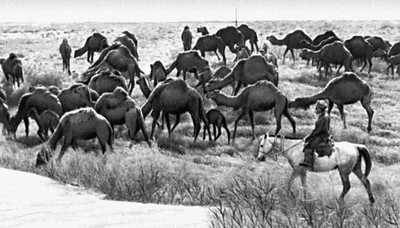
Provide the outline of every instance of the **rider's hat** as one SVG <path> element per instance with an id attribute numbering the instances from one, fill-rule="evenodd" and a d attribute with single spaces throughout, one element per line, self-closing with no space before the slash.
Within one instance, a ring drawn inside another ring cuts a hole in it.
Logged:
<path id="1" fill-rule="evenodd" d="M 326 103 L 323 101 L 318 101 L 316 105 L 316 109 L 323 111 L 325 111 L 327 107 Z"/>

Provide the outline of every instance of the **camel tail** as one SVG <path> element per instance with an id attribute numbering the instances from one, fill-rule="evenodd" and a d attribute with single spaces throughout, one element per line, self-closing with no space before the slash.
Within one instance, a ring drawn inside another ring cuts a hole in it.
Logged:
<path id="1" fill-rule="evenodd" d="M 370 156 L 368 151 L 366 147 L 364 146 L 360 146 L 357 148 L 360 154 L 360 157 L 364 158 L 365 165 L 366 165 L 365 169 L 365 173 L 364 174 L 367 178 L 370 173 L 372 164 Z M 360 160 L 361 162 L 361 159 Z"/>

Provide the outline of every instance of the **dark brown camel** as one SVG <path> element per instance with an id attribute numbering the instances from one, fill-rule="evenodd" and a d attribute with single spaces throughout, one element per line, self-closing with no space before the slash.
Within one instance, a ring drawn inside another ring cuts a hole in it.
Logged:
<path id="1" fill-rule="evenodd" d="M 352 61 L 356 60 L 360 60 L 364 63 L 360 71 L 361 73 L 363 70 L 367 64 L 367 62 L 369 66 L 368 69 L 368 73 L 369 75 L 372 67 L 373 47 L 373 46 L 366 41 L 365 40 L 362 36 L 354 36 L 350 39 L 345 41 L 344 43 L 345 47 L 349 50 L 353 57 Z"/>
<path id="2" fill-rule="evenodd" d="M 305 48 L 316 51 L 316 50 L 320 50 L 323 47 L 328 44 L 330 44 L 336 41 L 338 41 L 342 42 L 343 41 L 334 36 L 331 36 L 317 44 L 314 44 L 305 40 L 301 41 L 301 45 Z"/>
<path id="3" fill-rule="evenodd" d="M 319 44 L 324 40 L 328 39 L 330 37 L 334 37 L 337 39 L 335 40 L 340 40 L 337 36 L 332 30 L 329 30 L 325 32 L 316 36 L 312 41 L 311 43 L 314 45 L 318 45 Z"/>
<path id="4" fill-rule="evenodd" d="M 59 47 L 59 51 L 61 55 L 63 64 L 63 71 L 65 71 L 66 70 L 69 75 L 71 75 L 70 66 L 70 59 L 72 50 L 69 44 L 67 39 L 63 39 L 63 40 L 60 46 Z"/>
<path id="5" fill-rule="evenodd" d="M 194 73 L 195 77 L 200 82 L 195 87 L 202 85 L 204 91 L 204 82 L 209 81 L 206 79 L 210 79 L 212 73 L 208 61 L 201 57 L 197 51 L 186 51 L 178 54 L 176 59 L 167 70 L 168 74 L 172 72 L 176 67 L 177 73 L 177 77 L 179 77 L 180 73 L 183 72 L 183 79 L 186 80 L 186 72 Z"/>
<path id="6" fill-rule="evenodd" d="M 29 134 L 29 116 L 31 108 L 36 108 L 37 112 L 40 114 L 46 110 L 50 110 L 56 113 L 60 116 L 63 112 L 61 103 L 58 98 L 47 90 L 36 90 L 32 92 L 24 94 L 19 101 L 17 113 L 10 119 L 10 129 L 15 138 L 15 133 L 21 121 L 23 120 L 25 125 L 25 131 L 27 137 Z"/>
<path id="7" fill-rule="evenodd" d="M 128 31 L 123 31 L 122 33 L 131 39 L 134 43 L 137 49 L 138 45 L 138 41 L 135 35 L 131 33 Z"/>
<path id="8" fill-rule="evenodd" d="M 232 26 L 228 26 L 224 28 L 218 30 L 216 34 L 217 36 L 221 37 L 221 38 L 225 44 L 226 47 L 227 45 L 232 53 L 236 53 L 237 50 L 236 50 L 235 46 L 239 46 L 244 44 L 244 35 L 236 28 Z"/>
<path id="9" fill-rule="evenodd" d="M 242 24 L 236 28 L 243 34 L 244 38 L 244 42 L 247 42 L 245 41 L 249 40 L 251 47 L 251 53 L 255 52 L 254 51 L 254 45 L 258 53 L 259 49 L 257 42 L 258 44 L 258 39 L 257 34 L 254 29 L 251 29 L 248 25 L 244 24 Z"/>
<path id="10" fill-rule="evenodd" d="M 98 98 L 98 94 L 92 90 L 86 85 L 79 83 L 77 83 L 72 85 L 68 88 L 62 90 L 58 96 L 57 96 L 62 105 L 63 113 L 84 107 L 93 107 L 96 101 L 92 99 L 91 93 L 95 93 Z"/>
<path id="11" fill-rule="evenodd" d="M 213 131 L 214 141 L 216 141 L 221 135 L 221 127 L 222 127 L 226 130 L 228 141 L 228 145 L 230 142 L 230 132 L 227 126 L 226 120 L 224 114 L 223 116 L 222 112 L 216 109 L 212 109 L 208 111 L 206 115 L 208 123 L 208 124 L 213 126 Z M 205 139 L 206 135 L 206 128 L 207 128 L 204 124 L 203 136 L 203 140 Z M 217 135 L 217 131 L 218 129 L 218 133 Z"/>
<path id="12" fill-rule="evenodd" d="M 79 49 L 76 50 L 74 54 L 74 58 L 76 58 L 83 55 L 84 53 L 88 52 L 87 56 L 87 60 L 90 64 L 91 63 L 93 62 L 94 52 L 101 52 L 101 51 L 109 46 L 107 42 L 107 38 L 101 34 L 99 33 L 93 33 L 92 35 L 88 37 L 83 47 Z"/>
<path id="13" fill-rule="evenodd" d="M 390 43 L 389 43 L 380 37 L 378 36 L 374 36 L 366 39 L 367 42 L 372 45 L 373 49 L 373 51 L 376 51 L 380 49 L 385 51 L 388 52 L 391 46 L 390 47 Z"/>
<path id="14" fill-rule="evenodd" d="M 208 29 L 204 26 L 199 27 L 197 29 L 197 33 L 200 33 L 204 36 L 209 34 L 209 33 Z"/>
<path id="15" fill-rule="evenodd" d="M 134 77 L 139 77 L 142 72 L 135 57 L 132 56 L 128 48 L 121 44 L 113 44 L 108 52 L 102 61 L 96 65 L 96 63 L 87 70 L 83 75 L 86 79 L 86 82 L 88 77 L 92 77 L 97 71 L 104 69 L 116 70 L 120 72 L 125 78 L 129 79 L 129 83 L 128 87 L 129 89 L 129 93 L 131 93 L 133 89 L 135 84 Z"/>
<path id="16" fill-rule="evenodd" d="M 31 109 L 31 114 L 32 118 L 36 121 L 37 124 L 39 129 L 38 128 L 37 134 L 42 141 L 44 141 L 48 139 L 48 133 L 50 130 L 52 134 L 53 133 L 58 123 L 60 118 L 58 114 L 50 110 L 47 110 L 43 111 L 40 115 L 37 111 L 35 107 Z"/>
<path id="17" fill-rule="evenodd" d="M 120 43 L 126 47 L 128 48 L 132 55 L 133 56 L 138 60 L 139 60 L 139 54 L 138 56 L 137 46 L 136 46 L 134 41 L 126 35 L 118 37 L 117 37 L 114 42 L 116 43 Z M 100 57 L 99 58 L 100 60 Z"/>
<path id="18" fill-rule="evenodd" d="M 112 128 L 116 125 L 126 125 L 128 129 L 129 138 L 134 139 L 138 131 L 141 130 L 143 134 L 145 141 L 150 145 L 147 132 L 145 126 L 144 120 L 142 112 L 136 103 L 128 94 L 125 89 L 118 87 L 113 91 L 105 93 L 99 98 L 94 107 L 96 112 L 104 116 L 110 123 Z"/>
<path id="19" fill-rule="evenodd" d="M 394 56 L 400 54 L 400 42 L 395 43 L 391 48 L 390 48 L 388 53 L 388 57 Z"/>
<path id="20" fill-rule="evenodd" d="M 244 89 L 239 95 L 231 96 L 226 95 L 218 91 L 214 91 L 207 94 L 207 97 L 215 101 L 217 105 L 222 105 L 231 107 L 235 110 L 241 109 L 241 112 L 235 122 L 234 130 L 232 139 L 235 139 L 238 122 L 243 116 L 247 114 L 249 115 L 252 131 L 253 140 L 255 139 L 254 126 L 254 112 L 266 111 L 274 108 L 274 113 L 276 120 L 276 127 L 275 134 L 278 134 L 281 128 L 281 120 L 282 114 L 289 119 L 293 129 L 294 134 L 296 131 L 295 122 L 288 110 L 288 100 L 277 87 L 275 87 L 270 81 L 263 80 L 249 86 Z"/>
<path id="21" fill-rule="evenodd" d="M 282 39 L 278 39 L 274 36 L 268 36 L 267 39 L 268 40 L 274 45 L 278 45 L 280 46 L 285 45 L 286 47 L 285 51 L 283 55 L 283 59 L 282 63 L 284 64 L 286 55 L 288 51 L 290 51 L 293 59 L 293 63 L 295 60 L 294 49 L 300 49 L 304 47 L 302 46 L 301 41 L 305 40 L 309 42 L 312 42 L 312 40 L 304 31 L 300 30 L 294 30 L 296 31 L 290 33 L 287 35 Z"/>
<path id="22" fill-rule="evenodd" d="M 334 104 L 336 104 L 338 108 L 342 118 L 345 129 L 346 127 L 346 121 L 344 112 L 343 107 L 344 105 L 353 104 L 360 100 L 363 107 L 366 111 L 368 115 L 368 124 L 367 131 L 370 132 L 372 128 L 371 127 L 372 120 L 374 112 L 370 105 L 372 97 L 372 91 L 370 87 L 366 82 L 362 80 L 354 73 L 350 72 L 345 72 L 342 76 L 332 79 L 325 87 L 322 91 L 314 95 L 300 98 L 296 98 L 295 101 L 290 103 L 290 108 L 302 108 L 307 109 L 311 105 L 315 103 L 319 100 L 327 99 L 329 103 L 328 113 L 330 114 Z"/>
<path id="23" fill-rule="evenodd" d="M 164 116 L 168 116 L 168 114 L 172 114 L 179 115 L 188 112 L 190 113 L 193 121 L 194 129 L 194 142 L 197 138 L 201 127 L 201 120 L 208 125 L 201 95 L 193 88 L 186 84 L 185 80 L 179 79 L 170 79 L 158 85 L 152 92 L 144 105 L 143 104 L 142 111 L 145 118 L 152 110 L 153 123 L 152 124 L 151 139 L 153 136 L 155 127 L 160 114 L 162 111 Z M 172 132 L 170 126 L 169 118 L 165 118 L 167 125 L 169 136 L 170 136 Z M 175 124 L 174 129 L 179 122 L 179 118 Z M 210 134 L 209 130 L 208 128 L 209 136 Z"/>
<path id="24" fill-rule="evenodd" d="M 88 84 L 88 87 L 93 90 L 97 92 L 99 96 L 106 92 L 110 92 L 114 91 L 115 88 L 120 87 L 126 90 L 128 90 L 127 83 L 126 85 L 126 80 L 120 75 L 118 71 L 114 72 L 107 70 L 108 71 L 103 71 L 97 74 L 91 78 Z"/>
<path id="25" fill-rule="evenodd" d="M 329 68 L 330 68 L 330 64 L 338 64 L 339 66 L 337 70 L 336 74 L 339 74 L 340 69 L 344 66 L 346 71 L 350 71 L 352 70 L 351 66 L 352 56 L 350 52 L 344 47 L 343 43 L 339 41 L 334 42 L 326 45 L 317 51 L 313 51 L 305 49 L 303 49 L 300 55 L 302 58 L 311 59 L 316 59 L 319 63 L 318 70 L 321 75 L 321 67 L 323 66 L 325 69 L 325 77 L 327 77 Z"/>
<path id="26" fill-rule="evenodd" d="M 217 53 L 217 51 L 220 53 L 223 59 L 224 64 L 226 64 L 225 48 L 225 44 L 221 38 L 216 35 L 204 35 L 198 39 L 194 47 L 193 46 L 193 50 L 199 50 L 203 59 L 205 56 L 205 52 L 214 52 L 218 59 L 219 60 L 221 59 L 220 58 Z"/>
<path id="27" fill-rule="evenodd" d="M 271 81 L 274 85 L 278 86 L 279 77 L 278 73 L 274 65 L 267 62 L 263 56 L 259 55 L 253 55 L 247 59 L 243 59 L 237 62 L 230 73 L 225 77 L 221 80 L 212 80 L 208 83 L 206 87 L 206 91 L 210 91 L 223 88 L 228 85 L 232 85 L 232 83 L 237 82 L 236 88 L 233 92 L 233 95 L 236 95 L 241 87 L 241 86 L 245 86 L 258 82 L 256 81 L 267 80 Z"/>
<path id="28" fill-rule="evenodd" d="M 4 124 L 3 125 L 3 129 L 2 131 L 3 135 L 7 133 L 8 134 L 13 132 L 11 132 L 10 123 L 10 115 L 8 107 L 5 101 L 6 100 L 4 100 L 0 98 L 0 123 Z"/>
<path id="29" fill-rule="evenodd" d="M 8 58 L 6 59 L 1 58 L 0 61 L 1 66 L 4 74 L 7 81 L 8 82 L 9 82 L 11 78 L 13 85 L 17 84 L 18 87 L 24 82 L 22 66 L 22 63 L 20 59 L 14 53 L 10 53 Z"/>
<path id="30" fill-rule="evenodd" d="M 53 155 L 58 142 L 63 138 L 62 145 L 56 162 L 60 162 L 64 154 L 71 145 L 75 151 L 76 147 L 76 141 L 83 139 L 85 140 L 97 138 L 101 147 L 103 154 L 108 150 L 112 153 L 112 146 L 114 138 L 114 133 L 109 123 L 106 118 L 99 114 L 92 108 L 83 108 L 75 110 L 66 113 L 62 116 L 58 125 L 48 141 L 41 149 L 37 155 L 36 166 L 44 165 L 48 163 Z"/>
<path id="31" fill-rule="evenodd" d="M 159 82 L 164 81 L 167 77 L 168 72 L 164 66 L 161 61 L 157 61 L 152 64 L 150 64 L 150 69 L 151 69 L 149 78 L 154 81 L 153 82 L 154 88 L 158 83 Z"/>

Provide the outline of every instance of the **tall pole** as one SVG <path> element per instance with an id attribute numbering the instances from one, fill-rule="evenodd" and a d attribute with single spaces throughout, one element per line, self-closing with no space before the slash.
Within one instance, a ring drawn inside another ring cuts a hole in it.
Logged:
<path id="1" fill-rule="evenodd" d="M 237 28 L 238 24 L 238 20 L 237 7 L 235 7 L 235 25 Z"/>

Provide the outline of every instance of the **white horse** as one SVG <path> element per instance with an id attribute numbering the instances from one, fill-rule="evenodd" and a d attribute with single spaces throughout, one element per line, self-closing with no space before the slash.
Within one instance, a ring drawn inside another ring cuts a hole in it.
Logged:
<path id="1" fill-rule="evenodd" d="M 364 186 L 368 194 L 370 203 L 374 203 L 375 200 L 373 196 L 368 178 L 371 168 L 371 159 L 368 151 L 365 145 L 357 144 L 346 142 L 335 142 L 334 146 L 334 150 L 330 156 L 319 157 L 315 155 L 314 163 L 312 171 L 311 169 L 299 165 L 304 159 L 303 146 L 304 148 L 304 142 L 299 140 L 298 142 L 285 150 L 284 147 L 284 137 L 281 137 L 281 148 L 277 148 L 277 139 L 270 139 L 268 133 L 267 133 L 260 137 L 260 141 L 257 159 L 260 161 L 264 161 L 266 155 L 271 155 L 274 153 L 282 153 L 287 159 L 293 170 L 289 179 L 287 187 L 289 191 L 292 184 L 295 179 L 300 176 L 304 191 L 306 188 L 306 175 L 307 171 L 318 172 L 324 172 L 338 169 L 343 185 L 343 189 L 339 199 L 342 203 L 346 194 L 350 189 L 351 185 L 350 184 L 349 175 L 353 172 L 360 180 Z M 366 166 L 365 173 L 362 172 L 361 167 L 361 161 L 363 157 Z"/>

